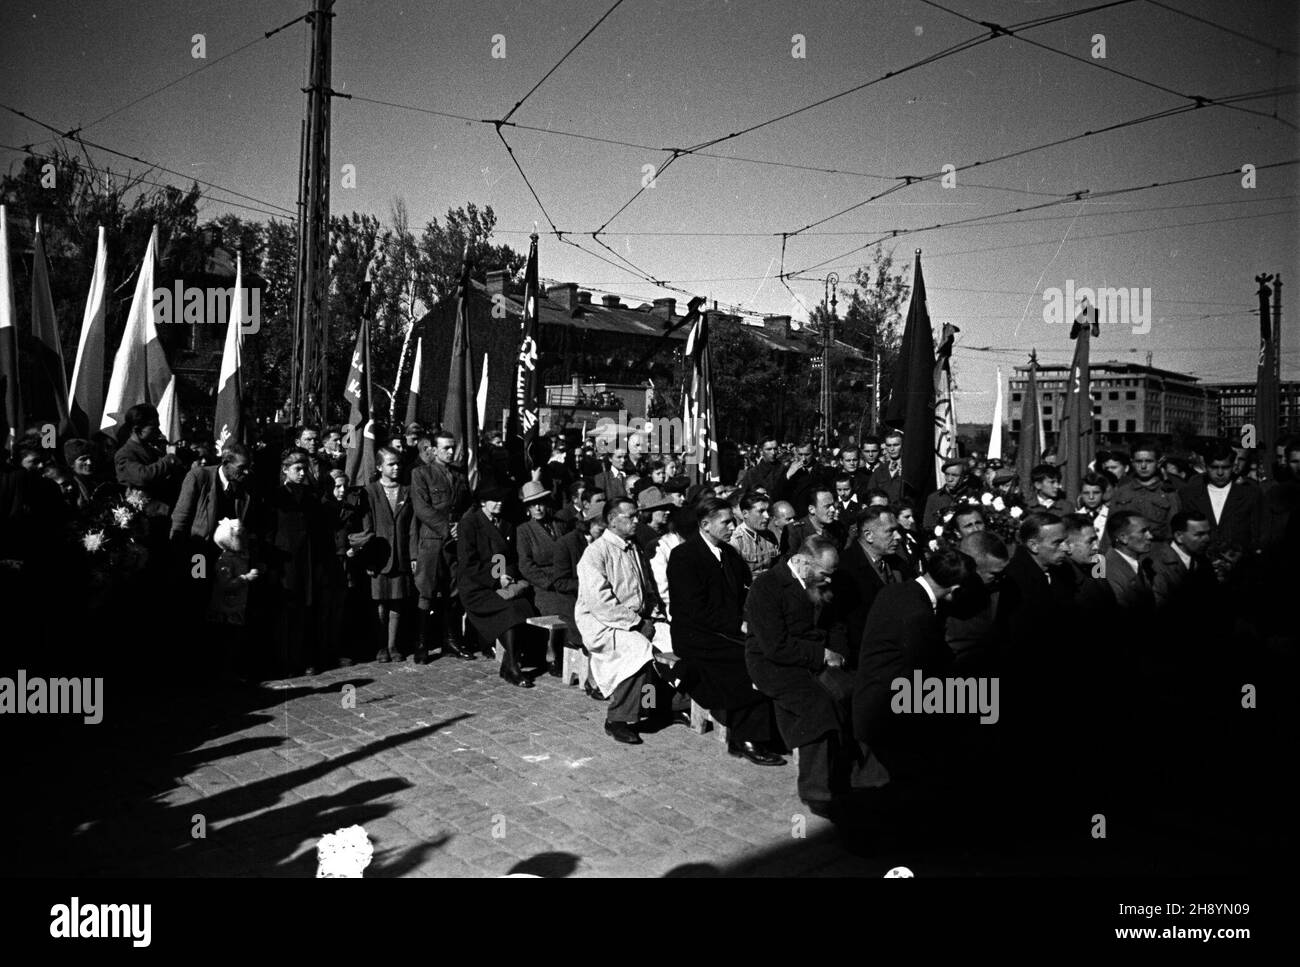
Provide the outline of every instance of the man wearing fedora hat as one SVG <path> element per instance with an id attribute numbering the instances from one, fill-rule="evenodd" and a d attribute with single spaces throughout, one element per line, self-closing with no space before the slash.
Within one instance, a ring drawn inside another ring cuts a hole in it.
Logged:
<path id="1" fill-rule="evenodd" d="M 677 506 L 659 487 L 652 485 L 641 489 L 636 498 L 639 520 L 635 536 L 636 542 L 648 560 L 655 556 L 658 543 L 667 530 L 668 513 Z"/>

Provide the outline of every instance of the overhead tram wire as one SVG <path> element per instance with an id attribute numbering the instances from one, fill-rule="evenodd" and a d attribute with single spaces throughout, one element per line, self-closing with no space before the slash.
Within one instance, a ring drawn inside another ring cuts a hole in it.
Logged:
<path id="1" fill-rule="evenodd" d="M 966 14 L 951 9 L 933 0 L 920 0 L 920 2 L 971 23 L 989 26 L 1015 39 L 1043 50 L 1116 75 L 1154 89 L 1189 101 L 1205 103 L 1275 120 L 1298 131 L 1300 127 L 1279 117 L 1236 105 L 1224 103 L 1198 95 L 1190 95 L 1158 83 L 1110 66 L 1101 62 L 1064 51 L 1020 35 L 1020 31 L 1026 28 L 1015 25 L 1004 27 L 977 20 Z"/>
<path id="2" fill-rule="evenodd" d="M 501 119 L 502 123 L 507 122 L 515 112 L 564 62 L 625 0 L 615 0 L 614 4 L 578 40 L 542 78 L 521 98 L 516 103 L 505 116 Z"/>
<path id="3" fill-rule="evenodd" d="M 813 264 L 789 274 L 796 276 L 872 247 L 892 238 L 987 220 L 1013 214 L 1018 214 L 1082 200 L 1092 200 L 1136 192 L 1240 174 L 1240 169 L 1234 168 L 1220 172 L 1097 192 L 1084 189 L 1072 193 L 1066 198 L 998 213 L 993 213 L 927 226 L 921 226 L 901 231 L 896 230 L 868 243 Z M 1300 159 L 1290 159 L 1285 161 L 1256 166 L 1257 171 L 1290 166 L 1300 163 Z"/>
<path id="4" fill-rule="evenodd" d="M 1246 92 L 1202 103 L 1187 104 L 1072 135 L 955 167 L 952 174 L 996 163 L 1103 134 L 1201 109 L 1208 104 L 1254 99 L 1271 96 L 1275 93 L 1293 93 L 1300 88 L 1293 86 L 1284 89 Z M 863 207 L 900 189 L 915 184 L 941 179 L 945 174 L 943 170 L 923 175 L 910 175 L 896 176 L 902 183 L 809 224 L 791 233 L 792 237 Z M 1072 199 L 1073 194 L 1052 196 L 1066 200 Z"/>
<path id="5" fill-rule="evenodd" d="M 293 219 L 297 217 L 294 210 L 263 199 L 230 189 L 218 184 L 200 179 L 139 157 L 116 150 L 76 135 L 71 138 L 85 147 L 90 147 L 176 176 L 259 204 L 282 212 Z M 9 105 L 0 103 L 0 108 L 29 121 L 56 134 L 60 138 L 67 137 L 61 128 L 39 120 L 24 112 Z"/>
<path id="6" fill-rule="evenodd" d="M 139 96 L 127 103 L 85 124 L 80 125 L 62 136 L 69 137 L 76 133 L 80 133 L 107 120 L 180 83 L 268 39 L 274 35 L 307 18 L 310 14 L 304 14 L 251 40 L 239 47 L 184 74 L 165 84 Z M 33 146 L 38 147 L 55 139 L 47 139 Z"/>
<path id="7" fill-rule="evenodd" d="M 1294 57 L 1300 56 L 1296 51 L 1281 47 L 1232 29 L 1216 22 L 1195 15 L 1155 0 L 1145 0 L 1148 4 L 1213 28 L 1279 54 Z"/>
<path id="8" fill-rule="evenodd" d="M 723 136 L 705 141 L 691 147 L 664 149 L 670 152 L 670 157 L 655 171 L 655 179 L 676 160 L 790 118 L 923 66 L 927 66 L 995 39 L 1003 28 L 993 28 L 987 33 L 967 39 L 905 66 L 845 90 Z M 608 219 L 596 232 L 601 232 L 645 192 L 646 185 L 642 185 L 635 194 Z M 1050 22 L 1080 15 L 1097 9 L 1133 2 L 1135 0 L 1115 0 L 1111 3 L 1100 5 L 1052 18 Z M 897 189 L 896 185 L 882 194 L 888 194 Z"/>
<path id="9" fill-rule="evenodd" d="M 117 177 L 156 187 L 171 188 L 181 191 L 187 190 L 171 183 L 155 181 L 127 172 L 115 171 L 109 168 L 92 168 L 70 157 L 62 158 L 35 151 L 33 147 L 24 147 L 5 144 L 0 144 L 0 149 L 7 150 L 54 162 L 62 161 L 86 172 L 100 172 Z M 206 201 L 238 208 L 274 217 L 284 217 L 282 213 L 207 195 Z"/>

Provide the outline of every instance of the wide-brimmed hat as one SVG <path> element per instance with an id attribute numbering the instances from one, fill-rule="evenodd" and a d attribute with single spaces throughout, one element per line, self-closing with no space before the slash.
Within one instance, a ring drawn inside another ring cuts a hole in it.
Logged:
<path id="1" fill-rule="evenodd" d="M 651 485 L 641 490 L 636 499 L 638 511 L 648 512 L 677 506 L 674 502 L 668 499 L 661 489 L 657 486 Z"/>
<path id="2" fill-rule="evenodd" d="M 530 480 L 524 484 L 519 493 L 520 500 L 523 505 L 543 500 L 549 500 L 552 496 L 551 491 L 542 482 L 535 480 Z"/>

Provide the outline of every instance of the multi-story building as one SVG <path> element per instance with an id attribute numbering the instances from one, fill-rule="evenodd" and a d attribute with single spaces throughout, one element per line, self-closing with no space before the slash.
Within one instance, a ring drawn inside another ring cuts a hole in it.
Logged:
<path id="1" fill-rule="evenodd" d="M 1100 442 L 1130 442 L 1138 437 L 1153 437 L 1167 442 L 1174 435 L 1209 437 L 1218 435 L 1220 429 L 1219 396 L 1217 389 L 1200 384 L 1196 377 L 1143 365 L 1113 361 L 1090 364 L 1090 386 L 1094 427 Z M 1065 408 L 1067 381 L 1070 369 L 1068 364 L 1047 364 L 1038 366 L 1037 390 L 1044 431 L 1049 441 L 1055 440 Z M 1029 366 L 1016 366 L 1016 376 L 1011 379 L 1009 415 L 1013 434 L 1020 430 L 1021 412 Z"/>
<path id="2" fill-rule="evenodd" d="M 1215 390 L 1219 393 L 1220 403 L 1219 434 L 1233 440 L 1239 439 L 1243 425 L 1255 423 L 1257 383 L 1253 382 L 1211 383 L 1207 388 Z M 1279 431 L 1284 434 L 1300 432 L 1300 381 L 1283 381 L 1279 388 Z"/>

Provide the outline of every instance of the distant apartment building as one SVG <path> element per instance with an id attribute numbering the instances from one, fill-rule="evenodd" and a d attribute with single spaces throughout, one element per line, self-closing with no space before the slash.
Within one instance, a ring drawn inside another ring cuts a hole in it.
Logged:
<path id="1" fill-rule="evenodd" d="M 1111 442 L 1130 441 L 1136 437 L 1153 437 L 1167 439 L 1177 432 L 1204 437 L 1217 436 L 1220 431 L 1219 393 L 1214 387 L 1202 385 L 1196 377 L 1139 364 L 1108 361 L 1090 365 L 1090 379 L 1094 432 Z M 1069 364 L 1050 364 L 1038 366 L 1037 390 L 1044 431 L 1049 441 L 1055 440 L 1065 408 Z M 1016 376 L 1011 377 L 1009 415 L 1013 434 L 1019 431 L 1029 366 L 1016 366 Z"/>
<path id="2" fill-rule="evenodd" d="M 1218 391 L 1220 400 L 1220 415 L 1219 434 L 1230 439 L 1239 439 L 1243 425 L 1255 423 L 1257 382 L 1210 383 L 1207 388 Z M 1282 433 L 1300 432 L 1300 381 L 1284 381 L 1280 384 L 1279 401 L 1279 428 Z"/>

